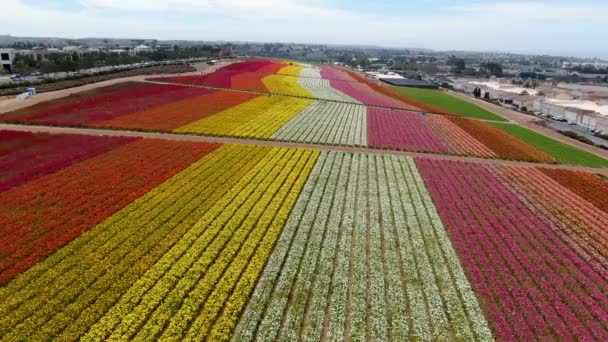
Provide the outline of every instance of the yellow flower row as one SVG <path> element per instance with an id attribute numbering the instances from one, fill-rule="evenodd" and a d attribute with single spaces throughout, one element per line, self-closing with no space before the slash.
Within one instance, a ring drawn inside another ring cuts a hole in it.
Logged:
<path id="1" fill-rule="evenodd" d="M 222 136 L 233 136 L 266 139 L 271 137 L 277 130 L 288 122 L 313 102 L 313 100 L 293 98 L 281 96 L 261 96 L 254 99 L 233 107 L 215 115 L 208 117 L 175 130 L 175 132 L 213 135 Z"/>
<path id="2" fill-rule="evenodd" d="M 211 329 L 209 339 L 213 341 L 229 339 L 260 275 L 273 250 L 274 246 L 305 183 L 318 158 L 319 152 L 308 152 L 303 154 L 296 163 L 293 159 L 289 164 L 295 164 L 294 168 L 269 206 L 259 221 L 270 225 L 264 233 L 263 239 L 251 257 L 245 270 L 231 292 L 227 291 L 225 287 L 220 284 L 212 296 L 212 303 L 216 304 L 215 308 L 217 312 L 210 310 L 199 317 L 187 336 L 194 337 L 198 334 L 206 334 Z M 208 324 L 215 320 L 213 327 Z M 225 301 L 220 307 L 216 305 Z M 239 260 L 244 263 L 245 258 Z M 249 253 L 253 253 L 252 248 Z"/>
<path id="3" fill-rule="evenodd" d="M 25 337 L 32 340 L 43 340 L 52 337 L 68 340 L 78 339 L 109 310 L 134 283 L 180 240 L 205 213 L 246 175 L 271 150 L 267 148 L 235 146 L 223 146 L 170 179 L 104 221 L 20 276 L 0 290 L 0 327 L 3 337 L 10 340 Z"/>
<path id="4" fill-rule="evenodd" d="M 269 91 L 270 93 L 287 95 L 301 97 L 311 98 L 315 98 L 315 96 L 307 90 L 298 84 L 299 76 L 292 76 L 281 75 L 279 70 L 279 74 L 275 75 L 271 75 L 263 78 L 262 81 Z M 297 67 L 301 70 L 302 67 Z M 280 69 L 282 70 L 286 68 Z"/>
<path id="5" fill-rule="evenodd" d="M 294 65 L 289 65 L 280 69 L 276 74 L 281 75 L 293 76 L 298 77 L 300 76 L 302 71 L 304 68 L 304 66 L 298 65 L 292 64 Z"/>
<path id="6" fill-rule="evenodd" d="M 182 238 L 123 295 L 118 303 L 91 329 L 86 339 L 130 339 L 179 338 L 188 332 L 199 331 L 195 339 L 201 339 L 208 333 L 217 315 L 222 314 L 217 321 L 218 326 L 231 331 L 255 284 L 290 211 L 318 156 L 318 152 L 288 149 L 258 148 L 256 149 L 267 154 L 254 165 L 247 168 L 248 172 L 219 199 Z M 232 308 L 232 316 L 225 316 L 230 312 L 223 312 L 221 307 Z"/>

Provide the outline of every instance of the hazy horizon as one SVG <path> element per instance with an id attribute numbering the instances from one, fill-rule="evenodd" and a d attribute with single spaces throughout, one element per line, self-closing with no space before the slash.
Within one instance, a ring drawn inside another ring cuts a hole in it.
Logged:
<path id="1" fill-rule="evenodd" d="M 524 54 L 608 58 L 608 46 L 601 44 L 608 29 L 608 4 L 599 0 L 566 1 L 562 0 L 519 0 L 515 1 L 497 0 L 458 1 L 454 0 L 386 1 L 379 2 L 336 0 L 224 0 L 220 1 L 150 0 L 121 1 L 115 0 L 71 0 L 51 3 L 40 0 L 5 0 L 0 19 L 12 32 L 1 32 L 15 36 L 52 36 L 69 38 L 86 37 L 119 37 L 173 40 L 284 42 L 337 45 L 368 45 L 397 48 L 420 48 L 444 51 L 499 52 Z"/>

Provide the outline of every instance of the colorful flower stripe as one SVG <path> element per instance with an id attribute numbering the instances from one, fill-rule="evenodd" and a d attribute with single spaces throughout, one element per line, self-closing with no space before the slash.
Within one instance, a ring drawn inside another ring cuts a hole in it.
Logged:
<path id="1" fill-rule="evenodd" d="M 175 102 L 143 111 L 106 121 L 98 122 L 90 125 L 96 127 L 121 128 L 166 131 L 170 131 L 213 115 L 258 97 L 260 95 L 241 92 L 226 91 L 218 90 L 207 94 Z"/>
<path id="2" fill-rule="evenodd" d="M 543 205 L 545 210 L 557 218 L 559 222 L 566 225 L 569 235 L 577 234 L 584 243 L 579 243 L 579 245 L 602 264 L 606 265 L 608 258 L 608 233 L 605 229 L 605 222 L 608 222 L 608 213 L 599 210 L 589 203 L 538 170 L 518 169 L 510 168 L 502 171 L 511 181 L 525 189 L 529 196 Z M 570 203 L 567 208 L 563 208 L 563 203 Z M 604 270 L 608 277 L 608 269 Z"/>
<path id="3" fill-rule="evenodd" d="M 265 93 L 269 92 L 268 89 L 262 80 L 267 75 L 254 72 L 244 72 L 239 74 L 232 77 L 231 81 L 231 85 L 232 89 L 239 89 L 260 92 Z"/>
<path id="4" fill-rule="evenodd" d="M 291 96 L 310 98 L 315 98 L 314 95 L 298 84 L 299 77 L 279 75 L 271 75 L 263 78 L 262 81 L 267 88 L 270 93 L 275 94 L 279 94 Z"/>
<path id="5" fill-rule="evenodd" d="M 491 333 L 444 229 L 412 160 L 404 157 L 338 153 L 322 153 L 292 212 L 234 334 L 240 340 L 351 340 L 466 339 L 492 340 Z"/>
<path id="6" fill-rule="evenodd" d="M 367 85 L 374 91 L 378 93 L 403 102 L 420 109 L 432 113 L 440 114 L 455 115 L 451 112 L 447 111 L 444 109 L 413 98 L 399 93 L 392 88 L 384 84 L 380 81 L 373 80 L 357 72 L 349 70 L 344 70 L 349 74 L 357 81 Z"/>
<path id="7" fill-rule="evenodd" d="M 257 138 L 270 138 L 278 129 L 289 121 L 313 102 L 313 100 L 279 96 L 261 96 L 249 101 L 248 101 L 212 116 L 198 121 L 175 130 L 174 132 L 204 134 L 223 136 L 233 136 Z"/>
<path id="8" fill-rule="evenodd" d="M 529 205 L 536 200 L 527 191 L 514 181 L 518 179 L 527 184 L 537 182 L 532 178 L 522 179 L 521 170 L 511 168 L 461 162 L 443 161 L 420 158 L 417 163 L 423 178 L 446 225 L 455 248 L 466 269 L 467 273 L 498 338 L 506 340 L 521 339 L 527 340 L 539 338 L 556 339 L 604 340 L 608 335 L 608 320 L 605 294 L 608 290 L 608 278 L 598 273 L 583 260 L 572 245 L 565 242 L 561 231 L 551 213 Z M 570 205 L 570 201 L 559 203 Z M 513 177 L 507 175 L 515 171 Z"/>
<path id="9" fill-rule="evenodd" d="M 315 98 L 335 101 L 353 103 L 358 104 L 362 103 L 353 98 L 331 87 L 329 80 L 324 79 L 315 77 L 302 77 L 298 80 L 298 84 L 312 94 Z"/>
<path id="10" fill-rule="evenodd" d="M 55 125 L 85 126 L 89 123 L 108 120 L 177 101 L 209 93 L 206 89 L 173 85 L 163 85 L 146 83 L 142 86 L 132 89 L 109 92 L 103 95 L 81 98 L 79 102 L 74 103 L 70 102 L 58 107 L 53 106 L 54 100 L 37 104 L 24 110 L 20 110 L 3 115 L 2 120 L 10 122 L 35 123 L 41 123 Z M 52 108 L 47 109 L 48 105 Z"/>
<path id="11" fill-rule="evenodd" d="M 43 176 L 52 173 L 83 160 L 90 158 L 135 140 L 131 138 L 111 137 L 93 137 L 78 135 L 57 135 L 14 132 L 2 131 L 0 139 L 0 151 L 3 146 L 14 147 L 11 151 L 0 155 L 0 192 L 7 190 Z"/>
<path id="12" fill-rule="evenodd" d="M 141 278 L 140 285 L 152 279 L 141 277 L 147 270 L 173 266 L 160 264 L 152 268 L 169 250 L 176 242 L 187 236 L 191 228 L 231 189 L 237 185 L 246 174 L 268 154 L 269 149 L 251 147 L 223 146 L 165 182 L 90 230 L 19 277 L 0 290 L 0 335 L 5 335 L 13 331 L 18 334 L 25 326 L 36 327 L 44 325 L 46 330 L 24 330 L 29 334 L 37 334 L 48 337 L 53 336 L 63 339 L 79 339 Z M 114 327 L 120 320 L 120 316 L 115 316 L 119 321 L 102 320 L 90 333 L 96 335 Z M 118 305 L 111 313 L 119 310 L 124 306 Z M 171 257 L 180 257 L 176 250 Z M 32 314 L 39 314 L 30 319 Z"/>
<path id="13" fill-rule="evenodd" d="M 556 159 L 510 135 L 481 121 L 454 117 L 450 117 L 449 120 L 461 128 L 493 151 L 501 158 L 517 160 L 532 161 L 551 163 L 559 163 Z"/>
<path id="14" fill-rule="evenodd" d="M 131 91 L 144 88 L 149 86 L 149 84 L 141 82 L 122 82 L 111 85 L 71 94 L 67 96 L 49 101 L 44 102 L 9 113 L 4 114 L 3 117 L 10 117 L 14 116 L 16 118 L 20 116 L 25 117 L 46 112 L 51 113 L 60 112 L 71 106 L 79 105 L 83 101 L 88 101 L 90 99 L 117 92 L 126 91 Z"/>
<path id="15" fill-rule="evenodd" d="M 394 108 L 409 110 L 420 110 L 418 108 L 374 91 L 366 84 L 355 82 L 330 79 L 330 85 L 334 88 L 356 99 L 364 104 L 374 106 Z"/>
<path id="16" fill-rule="evenodd" d="M 319 155 L 313 151 L 262 148 L 258 147 L 225 147 L 213 153 L 116 214 L 40 264 L 39 268 L 26 273 L 0 291 L 0 312 L 4 314 L 0 319 L 0 334 L 9 339 L 18 336 L 27 336 L 32 339 L 114 339 L 194 339 L 225 340 L 229 338 L 300 192 Z M 153 208 L 147 208 L 149 201 L 155 201 Z"/>
<path id="17" fill-rule="evenodd" d="M 258 72 L 262 69 L 269 66 L 278 64 L 281 67 L 285 67 L 282 64 L 267 60 L 256 60 L 252 61 L 247 61 L 236 63 L 230 64 L 220 69 L 221 70 L 228 70 L 240 72 Z"/>
<path id="18" fill-rule="evenodd" d="M 189 85 L 193 85 L 222 88 L 231 88 L 231 81 L 232 77 L 241 74 L 242 72 L 235 70 L 225 70 L 221 69 L 212 73 L 204 75 L 175 76 L 171 77 L 158 77 L 147 79 L 151 81 Z"/>
<path id="19" fill-rule="evenodd" d="M 578 195 L 591 203 L 608 214 L 608 197 L 605 195 L 608 194 L 608 182 L 600 177 L 583 172 L 563 170 L 551 169 L 541 169 L 541 171 L 565 187 L 576 193 Z"/>
<path id="20" fill-rule="evenodd" d="M 335 145 L 362 146 L 367 146 L 367 134 L 366 107 L 357 105 L 320 101 L 315 101 L 290 121 L 277 130 L 270 138 L 274 140 Z"/>
<path id="21" fill-rule="evenodd" d="M 213 144 L 144 140 L 139 140 L 65 168 L 56 173 L 29 182 L 11 190 L 0 193 L 0 283 L 5 283 L 19 273 L 26 270 L 47 255 L 68 242 L 126 205 L 217 147 Z"/>
<path id="22" fill-rule="evenodd" d="M 340 80 L 353 82 L 357 82 L 358 81 L 346 72 L 336 68 L 327 66 L 323 66 L 325 67 L 322 67 L 320 73 L 322 77 L 323 78 L 329 80 Z"/>
<path id="23" fill-rule="evenodd" d="M 421 151 L 441 153 L 449 151 L 447 145 L 435 136 L 431 130 L 426 125 L 421 115 L 403 111 L 393 111 L 389 109 L 379 108 L 368 108 L 368 144 L 373 147 L 380 148 L 414 151 Z"/>
<path id="24" fill-rule="evenodd" d="M 472 136 L 450 121 L 447 117 L 438 115 L 425 115 L 424 118 L 428 127 L 436 136 L 441 138 L 453 153 L 461 155 L 468 155 L 491 158 L 499 157 L 495 153 Z"/>
<path id="25" fill-rule="evenodd" d="M 286 64 L 278 63 L 271 63 L 269 64 L 264 66 L 256 71 L 257 72 L 263 74 L 275 74 L 279 72 L 279 70 L 286 66 L 284 65 Z"/>
<path id="26" fill-rule="evenodd" d="M 314 78 L 323 80 L 323 78 L 321 75 L 321 70 L 320 68 L 307 65 L 304 65 L 304 68 L 303 68 L 298 76 L 299 76 L 303 78 Z"/>

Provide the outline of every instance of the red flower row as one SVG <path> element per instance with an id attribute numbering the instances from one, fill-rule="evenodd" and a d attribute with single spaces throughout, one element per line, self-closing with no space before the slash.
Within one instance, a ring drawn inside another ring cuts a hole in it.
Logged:
<path id="1" fill-rule="evenodd" d="M 58 172 L 27 183 L 17 188 L 0 193 L 0 284 L 8 281 L 21 272 L 26 270 L 47 255 L 67 243 L 147 192 L 203 156 L 219 146 L 215 144 L 165 141 L 141 139 L 66 168 Z"/>

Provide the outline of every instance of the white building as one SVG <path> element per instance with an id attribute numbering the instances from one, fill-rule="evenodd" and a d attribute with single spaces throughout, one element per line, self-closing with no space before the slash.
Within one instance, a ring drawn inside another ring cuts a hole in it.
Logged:
<path id="1" fill-rule="evenodd" d="M 12 61 L 14 57 L 14 49 L 0 49 L 0 59 L 1 67 L 2 71 L 7 72 L 11 72 L 12 68 Z"/>
<path id="2" fill-rule="evenodd" d="M 152 48 L 146 45 L 142 44 L 137 46 L 131 51 L 135 54 L 136 54 L 144 52 L 148 52 L 152 51 Z"/>
<path id="3" fill-rule="evenodd" d="M 512 106 L 518 109 L 522 109 L 531 110 L 534 106 L 535 100 L 536 98 L 532 96 L 528 95 L 517 95 L 519 96 L 515 96 L 512 100 Z"/>
<path id="4" fill-rule="evenodd" d="M 50 52 L 46 49 L 42 48 L 35 48 L 30 50 L 22 49 L 2 48 L 0 51 L 0 61 L 2 65 L 2 71 L 7 72 L 12 72 L 13 63 L 14 59 L 17 55 L 29 56 L 38 61 L 42 61 L 47 59 Z"/>

